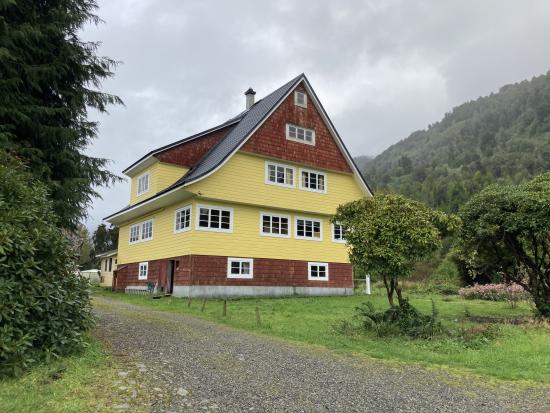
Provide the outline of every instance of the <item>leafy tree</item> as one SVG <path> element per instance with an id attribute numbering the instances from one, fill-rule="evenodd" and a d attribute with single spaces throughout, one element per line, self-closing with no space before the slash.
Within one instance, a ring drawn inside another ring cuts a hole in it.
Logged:
<path id="1" fill-rule="evenodd" d="M 372 197 L 356 201 L 339 206 L 333 220 L 342 224 L 346 229 L 346 239 L 349 246 L 350 260 L 357 267 L 383 280 L 390 305 L 394 305 L 394 292 L 401 306 L 403 302 L 402 292 L 398 281 L 410 275 L 416 263 L 427 257 L 440 248 L 442 236 L 455 229 L 460 222 L 456 216 L 449 216 L 442 212 L 432 210 L 420 203 L 395 194 L 377 194 Z"/>
<path id="2" fill-rule="evenodd" d="M 118 242 L 118 227 L 111 225 L 108 227 L 104 224 L 100 224 L 94 232 L 92 237 L 93 241 L 93 246 L 95 254 L 106 252 L 117 248 Z"/>
<path id="3" fill-rule="evenodd" d="M 85 155 L 84 151 L 97 132 L 97 122 L 88 121 L 88 107 L 104 113 L 108 104 L 122 104 L 120 98 L 100 91 L 101 81 L 112 76 L 116 62 L 108 58 L 97 56 L 98 43 L 82 42 L 77 34 L 85 24 L 100 22 L 93 13 L 97 7 L 95 0 L 57 0 L 53 1 L 17 0 L 0 0 L 0 117 L 0 145 L 8 148 L 19 156 L 29 167 L 33 175 L 45 183 L 53 201 L 53 207 L 61 225 L 66 228 L 75 229 L 92 199 L 98 195 L 94 187 L 113 183 L 118 178 L 105 169 L 108 160 Z"/>
<path id="4" fill-rule="evenodd" d="M 46 358 L 67 354 L 83 346 L 83 334 L 92 323 L 91 309 L 87 281 L 74 274 L 75 253 L 64 233 L 55 224 L 56 219 L 45 186 L 26 172 L 20 163 L 0 152 L 0 376 L 18 374 L 34 362 Z"/>
<path id="5" fill-rule="evenodd" d="M 473 197 L 463 208 L 460 213 L 464 224 L 460 234 L 462 253 L 471 271 L 475 273 L 489 273 L 506 281 L 512 281 L 524 287 L 532 296 L 538 313 L 545 317 L 550 317 L 550 172 L 535 178 L 527 183 L 515 186 L 511 185 L 492 185 Z"/>

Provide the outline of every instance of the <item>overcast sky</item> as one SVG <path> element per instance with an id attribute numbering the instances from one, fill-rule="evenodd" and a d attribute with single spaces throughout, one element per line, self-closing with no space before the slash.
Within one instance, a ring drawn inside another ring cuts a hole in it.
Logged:
<path id="1" fill-rule="evenodd" d="M 82 38 L 103 41 L 100 54 L 122 61 L 114 78 L 104 83 L 104 91 L 120 95 L 126 107 L 111 107 L 109 116 L 92 115 L 101 122 L 98 138 L 88 150 L 91 155 L 112 159 L 110 169 L 118 174 L 126 167 L 150 150 L 220 123 L 244 109 L 244 91 L 251 85 L 257 92 L 256 99 L 261 98 L 301 72 L 305 72 L 352 154 L 376 155 L 392 144 L 438 120 L 454 106 L 497 90 L 500 86 L 530 78 L 550 70 L 550 0 L 443 1 L 369 0 L 363 1 L 279 0 L 275 1 L 99 0 L 98 14 L 106 22 L 96 27 L 87 27 Z M 129 182 L 99 190 L 104 199 L 94 202 L 87 225 L 91 230 L 107 215 L 127 205 L 129 198 Z"/>

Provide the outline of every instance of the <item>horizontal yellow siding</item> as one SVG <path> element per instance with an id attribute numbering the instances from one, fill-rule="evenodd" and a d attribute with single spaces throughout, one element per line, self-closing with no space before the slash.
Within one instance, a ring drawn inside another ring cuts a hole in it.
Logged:
<path id="1" fill-rule="evenodd" d="M 351 174 L 340 173 L 327 171 L 327 193 L 318 193 L 299 189 L 299 166 L 296 165 L 295 188 L 289 188 L 265 184 L 265 158 L 241 152 L 237 152 L 220 170 L 212 175 L 185 188 L 206 198 L 222 199 L 226 201 L 268 206 L 290 210 L 309 211 L 324 214 L 333 214 L 338 205 L 354 200 L 362 198 L 363 194 Z M 293 164 L 283 161 L 274 161 L 280 163 Z"/>
<path id="2" fill-rule="evenodd" d="M 118 258 L 119 265 L 132 262 L 146 261 L 190 254 L 272 258 L 328 262 L 348 262 L 347 245 L 333 242 L 330 218 L 340 204 L 361 198 L 363 193 L 351 174 L 327 171 L 327 193 L 311 192 L 299 189 L 299 165 L 296 164 L 295 189 L 265 184 L 265 158 L 239 152 L 214 174 L 185 188 L 196 194 L 191 200 L 183 201 L 122 225 L 120 231 Z M 233 232 L 229 233 L 195 230 L 199 204 L 233 207 Z M 260 212 L 274 212 L 291 216 L 291 238 L 260 236 Z M 313 241 L 294 238 L 295 216 L 300 216 L 323 219 L 323 241 Z M 151 176 L 158 172 L 162 178 L 155 183 L 152 193 L 170 184 L 183 175 L 184 169 L 159 163 L 151 167 Z M 152 240 L 129 245 L 129 226 L 150 218 L 154 219 Z M 175 210 L 189 204 L 193 205 L 191 230 L 183 233 L 174 234 Z M 132 193 L 135 194 L 135 183 L 132 179 Z"/>
<path id="3" fill-rule="evenodd" d="M 146 261 L 158 259 L 190 254 L 191 250 L 191 231 L 174 233 L 175 210 L 189 204 L 189 201 L 176 204 L 168 208 L 163 209 L 129 222 L 120 227 L 119 235 L 118 256 L 118 267 L 122 264 L 141 261 Z M 144 221 L 149 219 L 153 219 L 153 239 L 145 241 L 129 244 L 129 229 L 131 225 Z"/>
<path id="4" fill-rule="evenodd" d="M 274 211 L 253 206 L 238 205 L 216 202 L 209 202 L 203 204 L 230 207 L 234 208 L 233 225 L 233 233 L 225 233 L 195 230 L 192 235 L 191 250 L 193 254 L 204 255 L 213 255 L 247 257 L 256 257 L 282 259 L 336 262 L 348 262 L 347 248 L 345 244 L 333 242 L 330 222 L 328 216 L 307 214 L 307 217 L 321 219 L 323 236 L 322 241 L 303 240 L 294 238 L 295 224 L 295 216 L 306 216 L 298 211 Z M 283 238 L 260 235 L 260 212 L 272 212 L 291 216 L 290 238 Z M 194 204 L 194 212 L 198 213 L 198 206 L 202 202 L 198 199 Z M 193 217 L 196 225 L 196 213 Z"/>
<path id="5" fill-rule="evenodd" d="M 157 161 L 155 164 L 131 178 L 131 186 L 130 203 L 131 205 L 149 198 L 174 183 L 188 171 L 188 168 L 181 167 L 176 165 L 164 163 Z M 145 193 L 137 197 L 138 178 L 146 173 L 149 173 L 149 190 Z"/>

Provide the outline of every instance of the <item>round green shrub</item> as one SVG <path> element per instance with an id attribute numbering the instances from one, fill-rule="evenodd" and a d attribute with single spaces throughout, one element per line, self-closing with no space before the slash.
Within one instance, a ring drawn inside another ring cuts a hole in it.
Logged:
<path id="1" fill-rule="evenodd" d="M 74 274 L 74 252 L 62 230 L 56 226 L 56 219 L 44 185 L 32 179 L 21 164 L 4 153 L 0 153 L 0 376 L 18 375 L 35 362 L 71 353 L 83 345 L 83 334 L 93 323 L 87 281 Z"/>

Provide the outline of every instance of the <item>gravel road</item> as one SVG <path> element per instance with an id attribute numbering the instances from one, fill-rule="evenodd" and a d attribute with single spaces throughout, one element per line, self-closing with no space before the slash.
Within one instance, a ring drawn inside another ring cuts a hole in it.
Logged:
<path id="1" fill-rule="evenodd" d="M 328 350 L 292 343 L 274 338 L 241 331 L 189 316 L 157 311 L 97 296 L 94 300 L 95 310 L 99 319 L 95 334 L 110 347 L 115 355 L 126 355 L 133 365 L 145 366 L 142 370 L 158 392 L 164 395 L 150 407 L 151 411 L 178 412 L 218 411 L 223 412 L 508 412 L 550 412 L 550 394 L 548 388 L 520 386 L 508 383 L 488 384 L 484 380 L 469 376 L 459 376 L 441 369 L 426 369 L 416 366 L 392 364 L 357 356 L 343 356 Z"/>

